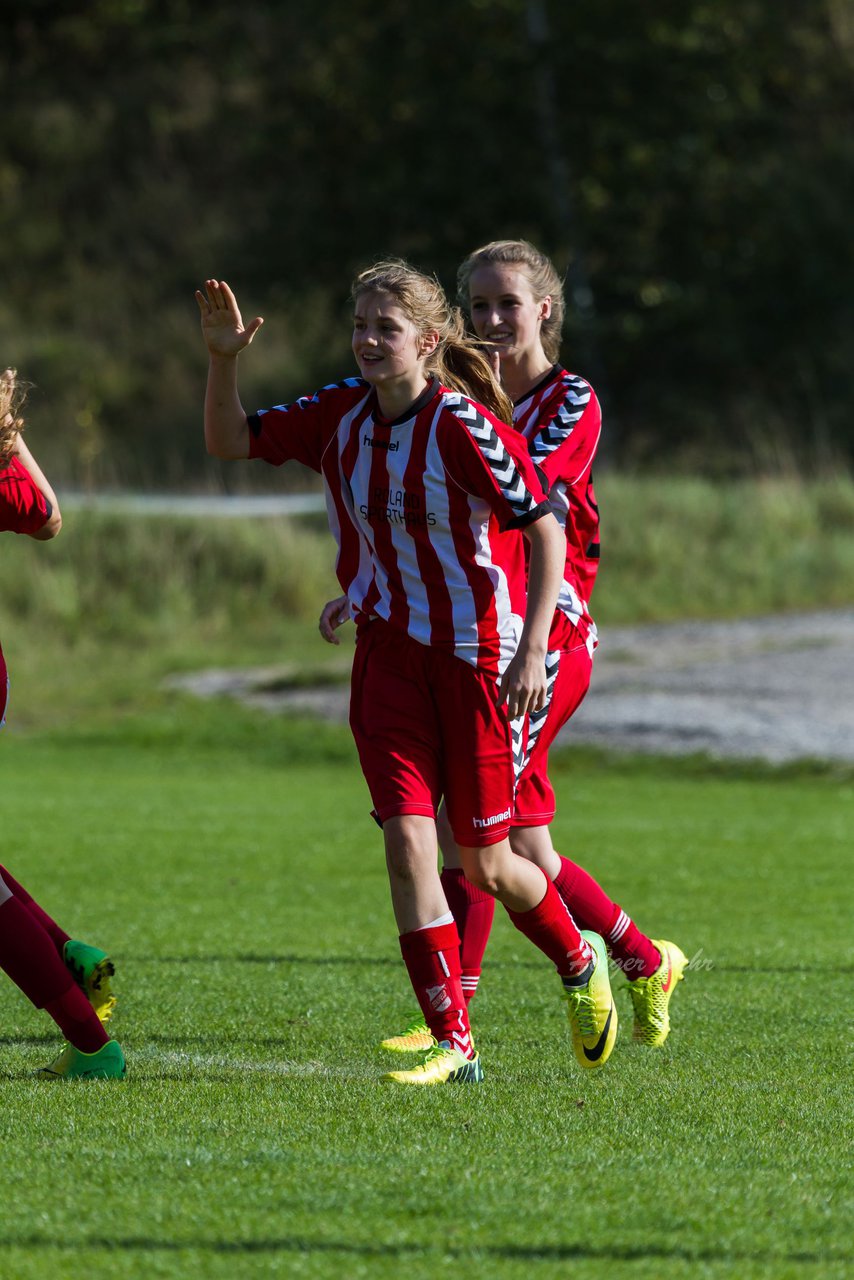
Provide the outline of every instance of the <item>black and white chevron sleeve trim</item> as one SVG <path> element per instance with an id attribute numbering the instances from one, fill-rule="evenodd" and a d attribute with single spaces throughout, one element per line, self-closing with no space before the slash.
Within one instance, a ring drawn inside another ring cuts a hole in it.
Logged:
<path id="1" fill-rule="evenodd" d="M 536 462 L 545 459 L 556 449 L 565 442 L 584 412 L 592 396 L 592 388 L 585 380 L 574 375 L 568 375 L 565 386 L 566 390 L 564 399 L 556 415 L 539 430 L 531 440 L 529 447 L 532 458 Z"/>
<path id="2" fill-rule="evenodd" d="M 515 461 L 491 423 L 472 403 L 459 394 L 449 394 L 444 397 L 445 405 L 466 428 L 486 461 L 502 494 L 514 513 L 511 523 L 512 527 L 521 527 L 538 518 L 542 513 L 539 508 L 546 504 L 539 504 L 524 484 Z"/>

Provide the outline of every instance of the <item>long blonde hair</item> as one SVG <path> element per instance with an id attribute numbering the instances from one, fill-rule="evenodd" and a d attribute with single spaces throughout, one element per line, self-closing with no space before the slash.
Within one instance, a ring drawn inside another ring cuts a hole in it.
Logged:
<path id="1" fill-rule="evenodd" d="M 26 392 L 17 384 L 17 373 L 15 369 L 7 368 L 0 375 L 0 465 L 6 465 L 10 460 L 17 437 L 24 427 L 24 421 L 18 414 Z"/>
<path id="2" fill-rule="evenodd" d="M 565 308 L 562 282 L 551 260 L 527 240 L 496 240 L 482 246 L 469 254 L 459 267 L 457 277 L 458 300 L 468 312 L 469 306 L 471 275 L 476 268 L 487 265 L 499 265 L 515 266 L 524 270 L 535 299 L 538 303 L 547 296 L 551 298 L 551 315 L 542 322 L 540 340 L 547 357 L 554 363 L 558 359 Z"/>
<path id="3" fill-rule="evenodd" d="M 475 340 L 467 334 L 463 315 L 458 307 L 451 307 L 441 286 L 435 278 L 426 276 L 401 259 L 385 259 L 360 272 L 352 282 L 351 295 L 353 302 L 364 295 L 384 293 L 392 296 L 420 333 L 439 332 L 439 343 L 425 363 L 426 372 L 435 374 L 441 383 L 484 405 L 498 418 L 506 423 L 512 423 L 513 406 L 494 375 L 490 363 Z"/>

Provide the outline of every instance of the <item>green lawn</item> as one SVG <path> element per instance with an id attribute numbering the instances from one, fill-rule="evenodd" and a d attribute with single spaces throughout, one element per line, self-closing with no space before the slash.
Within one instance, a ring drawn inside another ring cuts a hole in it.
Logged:
<path id="1" fill-rule="evenodd" d="M 591 868 L 647 931 L 675 939 L 695 961 L 674 1000 L 672 1038 L 657 1052 L 632 1045 L 628 993 L 616 993 L 623 1027 L 605 1070 L 583 1076 L 573 1058 L 555 974 L 499 914 L 473 1016 L 487 1076 L 482 1087 L 407 1091 L 378 1083 L 386 1061 L 375 1045 L 411 1007 L 390 910 L 379 836 L 346 730 L 284 723 L 224 706 L 182 703 L 105 727 L 2 734 L 3 860 L 73 934 L 107 947 L 117 961 L 120 1003 L 113 1027 L 130 1061 L 127 1082 L 57 1085 L 30 1076 L 58 1046 L 51 1024 L 6 981 L 0 984 L 2 1119 L 0 1274 L 7 1280 L 113 1277 L 473 1277 L 844 1277 L 854 1268 L 851 1203 L 852 1066 L 847 1005 L 851 984 L 850 837 L 854 816 L 850 775 L 707 768 L 700 762 L 561 758 L 556 844 Z"/>

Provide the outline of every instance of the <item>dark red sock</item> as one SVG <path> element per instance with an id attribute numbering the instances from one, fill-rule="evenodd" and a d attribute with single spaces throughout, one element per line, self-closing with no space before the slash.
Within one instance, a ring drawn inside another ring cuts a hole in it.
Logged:
<path id="1" fill-rule="evenodd" d="M 543 872 L 546 893 L 537 907 L 524 912 L 516 912 L 507 908 L 511 922 L 551 959 L 561 976 L 576 976 L 586 969 L 592 957 L 590 946 L 581 936 L 571 915 L 554 885 Z"/>
<path id="2" fill-rule="evenodd" d="M 79 1050 L 85 1053 L 94 1053 L 109 1041 L 109 1037 L 88 999 L 80 988 L 74 984 L 64 995 L 44 1006 L 46 1011 L 58 1025 L 66 1039 Z"/>
<path id="3" fill-rule="evenodd" d="M 0 875 L 11 892 L 26 908 L 29 912 L 39 923 L 51 939 L 59 953 L 61 957 L 65 943 L 69 940 L 70 935 L 66 934 L 47 914 L 23 887 L 14 878 L 5 867 L 0 866 Z"/>
<path id="4" fill-rule="evenodd" d="M 13 896 L 0 904 L 0 966 L 34 1005 L 47 1011 L 73 1046 L 85 1052 L 94 1052 L 109 1039 L 88 1000 L 76 985 L 70 973 L 58 955 L 52 940 L 23 904 Z"/>
<path id="5" fill-rule="evenodd" d="M 456 921 L 460 939 L 461 989 L 468 1004 L 476 992 L 481 974 L 482 962 L 494 918 L 495 902 L 493 897 L 467 880 L 462 869 L 442 868 L 441 881 L 449 907 Z"/>
<path id="6" fill-rule="evenodd" d="M 460 980 L 459 937 L 454 923 L 411 931 L 400 936 L 401 951 L 414 991 L 431 1032 L 437 1041 L 446 1041 L 468 1056 L 472 1055 L 470 1027 Z"/>
<path id="7" fill-rule="evenodd" d="M 648 977 L 659 967 L 661 957 L 651 940 L 641 933 L 627 914 L 604 891 L 595 879 L 581 867 L 561 856 L 561 868 L 554 881 L 555 887 L 580 926 L 597 932 L 605 939 L 615 963 L 624 970 L 629 978 Z"/>

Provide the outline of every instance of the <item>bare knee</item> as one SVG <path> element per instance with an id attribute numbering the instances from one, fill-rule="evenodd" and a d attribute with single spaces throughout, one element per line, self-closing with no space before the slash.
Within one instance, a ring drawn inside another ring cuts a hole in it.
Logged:
<path id="1" fill-rule="evenodd" d="M 425 869 L 436 871 L 438 854 L 434 820 L 411 815 L 404 816 L 386 821 L 384 825 L 385 853 L 389 876 L 401 882 L 414 883 L 424 874 Z"/>
<path id="2" fill-rule="evenodd" d="M 461 860 L 466 879 L 476 887 L 494 897 L 499 897 L 506 888 L 507 857 L 513 857 L 508 843 L 505 851 L 504 846 L 496 846 L 485 849 L 477 849 L 461 850 Z"/>

